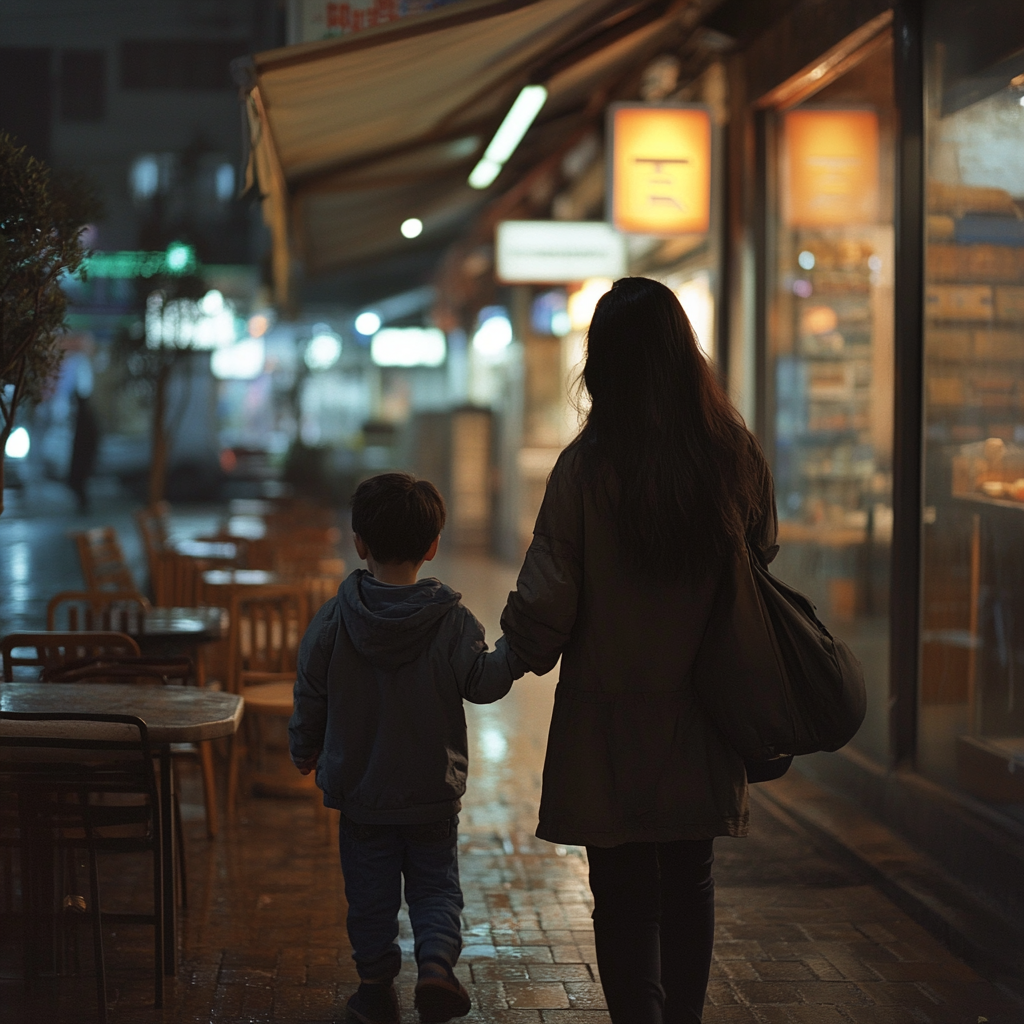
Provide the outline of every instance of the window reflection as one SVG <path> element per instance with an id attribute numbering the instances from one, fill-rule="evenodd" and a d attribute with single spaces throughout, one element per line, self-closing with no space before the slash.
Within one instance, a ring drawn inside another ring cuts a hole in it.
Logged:
<path id="1" fill-rule="evenodd" d="M 930 513 L 925 518 L 919 748 L 919 769 L 939 781 L 955 785 L 1024 819 L 1024 479 L 1024 105 L 1024 52 L 1016 60 L 980 70 L 970 68 L 957 40 L 940 36 L 929 41 L 927 75 L 927 189 L 925 327 L 925 501 Z"/>
<path id="2" fill-rule="evenodd" d="M 770 381 L 775 393 L 769 429 L 780 519 L 779 575 L 812 597 L 823 620 L 849 641 L 864 664 L 869 690 L 869 717 L 854 743 L 880 759 L 887 758 L 889 549 L 892 526 L 891 484 L 893 391 L 893 118 L 891 46 L 886 40 L 861 62 L 800 105 L 774 117 L 778 185 L 767 340 Z"/>

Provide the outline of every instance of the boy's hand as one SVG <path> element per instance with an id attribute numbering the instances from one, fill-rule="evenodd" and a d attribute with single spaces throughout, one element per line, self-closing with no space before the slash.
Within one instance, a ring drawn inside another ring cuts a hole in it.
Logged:
<path id="1" fill-rule="evenodd" d="M 303 776 L 310 774 L 316 767 L 319 754 L 319 750 L 305 759 L 298 760 L 293 758 L 293 762 Z"/>

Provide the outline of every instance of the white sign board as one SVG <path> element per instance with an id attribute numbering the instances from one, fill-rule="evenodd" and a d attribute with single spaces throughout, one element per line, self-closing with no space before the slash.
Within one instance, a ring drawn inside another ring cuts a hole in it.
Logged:
<path id="1" fill-rule="evenodd" d="M 580 281 L 596 277 L 616 279 L 627 274 L 627 257 L 624 237 L 606 222 L 505 221 L 498 224 L 496 252 L 497 277 L 505 283 L 560 283 Z"/>

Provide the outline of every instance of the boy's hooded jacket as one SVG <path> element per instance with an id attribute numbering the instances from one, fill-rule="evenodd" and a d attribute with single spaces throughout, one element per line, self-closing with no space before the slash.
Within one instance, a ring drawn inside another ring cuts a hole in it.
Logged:
<path id="1" fill-rule="evenodd" d="M 503 697 L 526 668 L 500 638 L 493 652 L 488 652 L 482 625 L 460 602 L 460 595 L 433 577 L 407 586 L 384 585 L 363 569 L 353 572 L 314 618 L 301 643 L 289 732 L 291 755 L 297 762 L 319 753 L 316 775 L 326 805 L 363 824 L 415 824 L 440 820 L 458 812 L 465 789 L 468 760 L 467 728 L 461 700 L 487 704 Z"/>

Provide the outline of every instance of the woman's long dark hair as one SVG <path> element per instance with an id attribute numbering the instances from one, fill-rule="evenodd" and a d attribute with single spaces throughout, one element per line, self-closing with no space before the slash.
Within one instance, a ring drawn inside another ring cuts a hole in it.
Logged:
<path id="1" fill-rule="evenodd" d="M 674 292 L 654 280 L 638 277 L 621 279 L 599 300 L 590 326 L 582 383 L 593 400 L 577 442 L 588 472 L 602 477 L 612 470 L 618 533 L 628 559 L 645 577 L 673 580 L 685 574 L 701 578 L 720 565 L 743 539 L 749 514 L 763 501 L 757 446 L 701 352 L 693 329 Z"/>

